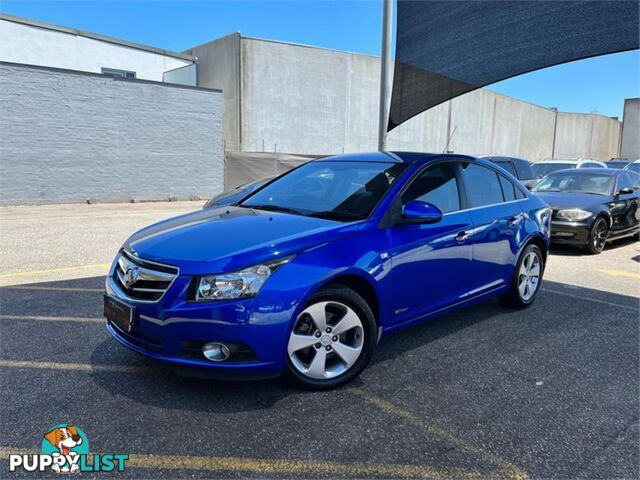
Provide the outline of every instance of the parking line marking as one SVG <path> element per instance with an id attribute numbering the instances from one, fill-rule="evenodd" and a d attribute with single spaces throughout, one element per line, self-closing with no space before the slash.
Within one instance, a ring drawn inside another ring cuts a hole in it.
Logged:
<path id="1" fill-rule="evenodd" d="M 55 370 L 74 371 L 97 372 L 135 373 L 142 373 L 149 374 L 158 372 L 158 370 L 142 366 L 114 365 L 103 365 L 97 364 L 95 365 L 83 363 L 71 363 L 49 362 L 31 361 L 0 360 L 0 367 L 20 369 L 36 369 Z"/>
<path id="2" fill-rule="evenodd" d="M 103 318 L 89 317 L 72 317 L 50 316 L 36 316 L 14 315 L 10 315 L 2 314 L 0 316 L 0 320 L 14 320 L 37 321 L 60 322 L 70 322 L 93 323 L 102 323 L 106 321 Z"/>
<path id="3" fill-rule="evenodd" d="M 448 432 L 428 423 L 422 418 L 413 414 L 402 408 L 375 395 L 366 392 L 359 388 L 350 388 L 345 391 L 360 398 L 391 416 L 400 418 L 407 423 L 416 427 L 433 435 L 444 439 L 458 448 L 474 455 L 492 464 L 500 467 L 500 471 L 496 472 L 496 476 L 505 476 L 512 479 L 519 480 L 523 480 L 528 479 L 528 475 L 513 464 L 509 463 L 490 453 L 467 443 Z"/>
<path id="4" fill-rule="evenodd" d="M 606 301 L 589 297 L 583 296 L 546 288 L 542 288 L 541 290 L 547 292 L 587 301 L 589 301 L 606 305 L 620 308 L 629 310 L 637 313 L 640 307 L 634 307 Z"/>
<path id="5" fill-rule="evenodd" d="M 51 269 L 46 269 L 33 271 L 19 272 L 15 272 L 0 274 L 0 278 L 10 278 L 24 276 L 31 276 L 40 274 L 44 274 L 62 272 L 94 268 L 108 269 L 111 264 L 103 263 L 101 264 L 91 264 L 66 267 Z"/>
<path id="6" fill-rule="evenodd" d="M 607 269 L 596 269 L 600 272 L 610 276 L 617 277 L 624 277 L 633 279 L 640 280 L 640 274 L 626 271 L 625 270 Z"/>
<path id="7" fill-rule="evenodd" d="M 24 290 L 47 291 L 59 291 L 82 292 L 98 292 L 102 293 L 106 290 L 97 288 L 86 288 L 64 287 L 50 287 L 44 286 L 15 285 L 11 286 L 0 286 L 0 289 L 11 289 Z"/>
<path id="8" fill-rule="evenodd" d="M 230 471 L 260 474 L 267 473 L 274 474 L 279 473 L 304 475 L 321 473 L 335 475 L 345 475 L 359 477 L 376 476 L 386 478 L 396 477 L 407 478 L 445 479 L 453 478 L 479 479 L 487 476 L 479 472 L 457 468 L 437 468 L 419 465 L 346 463 L 329 461 L 250 458 L 246 457 L 196 456 L 160 455 L 130 454 L 126 464 L 126 468 L 137 468 L 171 470 Z M 11 454 L 34 454 L 36 450 L 20 449 L 13 449 L 9 447 L 0 447 L 0 458 L 6 458 Z"/>
<path id="9" fill-rule="evenodd" d="M 128 213 L 117 214 L 97 215 L 86 214 L 86 215 L 51 216 L 33 217 L 34 216 L 26 217 L 10 217 L 0 218 L 0 222 L 13 221 L 17 221 L 21 222 L 34 221 L 40 222 L 49 220 L 86 219 L 92 220 L 103 219 L 129 217 L 152 216 L 158 216 L 162 218 L 162 214 L 160 214 L 156 211 L 152 211 L 150 212 Z M 174 215 L 174 212 L 169 211 L 165 214 L 168 216 Z M 185 209 L 185 213 L 187 213 L 192 210 Z M 179 210 L 176 214 L 181 214 Z"/>

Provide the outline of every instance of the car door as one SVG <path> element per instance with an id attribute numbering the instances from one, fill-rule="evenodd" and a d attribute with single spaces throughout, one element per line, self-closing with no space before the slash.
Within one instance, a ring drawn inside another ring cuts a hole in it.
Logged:
<path id="1" fill-rule="evenodd" d="M 470 162 L 461 164 L 462 177 L 473 226 L 472 235 L 473 239 L 472 256 L 473 261 L 469 276 L 472 283 L 469 295 L 477 295 L 500 288 L 510 280 L 520 244 L 520 230 L 523 226 L 524 217 L 519 200 L 526 198 L 520 188 L 505 176 L 493 169 L 477 163 Z"/>
<path id="2" fill-rule="evenodd" d="M 610 212 L 612 216 L 612 231 L 616 231 L 625 230 L 637 226 L 640 219 L 640 213 L 638 209 L 638 203 L 639 193 L 637 182 L 626 172 L 618 175 L 617 182 L 614 194 L 614 200 L 610 205 Z M 632 193 L 619 193 L 625 189 L 629 189 Z"/>
<path id="3" fill-rule="evenodd" d="M 457 302 L 466 295 L 469 284 L 468 272 L 471 265 L 471 242 L 470 231 L 472 227 L 470 213 L 464 208 L 464 202 L 460 185 L 459 166 L 457 162 L 447 161 L 428 166 L 418 173 L 394 202 L 398 208 L 410 201 L 415 200 L 432 203 L 442 210 L 444 215 L 441 221 L 433 224 L 397 224 L 388 228 L 392 269 L 386 280 L 393 291 L 391 316 L 396 323 L 419 317 Z"/>

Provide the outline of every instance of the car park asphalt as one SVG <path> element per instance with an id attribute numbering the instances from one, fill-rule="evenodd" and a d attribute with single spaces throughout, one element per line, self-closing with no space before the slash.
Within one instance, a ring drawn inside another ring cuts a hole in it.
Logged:
<path id="1" fill-rule="evenodd" d="M 43 434 L 57 423 L 72 423 L 86 431 L 92 452 L 130 454 L 125 478 L 245 478 L 319 477 L 324 478 L 639 478 L 639 348 L 640 246 L 629 239 L 610 246 L 600 255 L 592 256 L 568 248 L 554 249 L 549 259 L 542 290 L 533 307 L 515 312 L 492 300 L 389 337 L 380 343 L 370 367 L 350 386 L 327 392 L 305 392 L 280 379 L 243 383 L 183 378 L 125 349 L 108 335 L 102 319 L 102 292 L 106 270 L 121 243 L 133 230 L 163 218 L 199 208 L 202 202 L 72 205 L 0 208 L 0 430 L 0 478 L 9 478 L 7 454 L 38 452 Z"/>

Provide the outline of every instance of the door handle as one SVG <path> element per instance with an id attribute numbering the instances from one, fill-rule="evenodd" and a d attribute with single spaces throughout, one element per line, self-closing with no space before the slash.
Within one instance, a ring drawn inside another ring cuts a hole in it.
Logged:
<path id="1" fill-rule="evenodd" d="M 517 215 L 510 217 L 508 220 L 508 224 L 511 226 L 515 225 L 520 220 L 521 216 L 522 215 Z"/>
<path id="2" fill-rule="evenodd" d="M 455 237 L 455 239 L 458 243 L 462 243 L 469 239 L 471 236 L 471 234 L 465 231 L 460 231 Z"/>

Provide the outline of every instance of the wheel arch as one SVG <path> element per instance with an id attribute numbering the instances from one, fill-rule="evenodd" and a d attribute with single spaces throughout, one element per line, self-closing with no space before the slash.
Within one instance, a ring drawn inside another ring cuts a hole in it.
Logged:
<path id="1" fill-rule="evenodd" d="M 342 273 L 328 279 L 317 288 L 316 291 L 335 285 L 339 285 L 347 287 L 353 290 L 365 300 L 373 312 L 376 325 L 380 327 L 380 314 L 381 310 L 379 294 L 371 281 L 362 275 L 351 272 L 352 273 Z"/>
<path id="2" fill-rule="evenodd" d="M 609 211 L 605 210 L 602 210 L 595 215 L 594 221 L 593 224 L 600 217 L 605 218 L 606 222 L 607 220 L 607 225 L 610 230 L 613 224 L 613 220 L 611 215 Z"/>
<path id="3" fill-rule="evenodd" d="M 546 243 L 542 237 L 536 235 L 531 237 L 527 240 L 523 246 L 521 251 L 518 257 L 518 259 L 521 253 L 527 246 L 532 244 L 536 246 L 541 250 L 543 257 L 544 265 L 546 266 L 548 254 L 548 249 Z"/>

